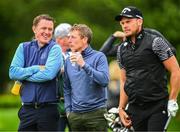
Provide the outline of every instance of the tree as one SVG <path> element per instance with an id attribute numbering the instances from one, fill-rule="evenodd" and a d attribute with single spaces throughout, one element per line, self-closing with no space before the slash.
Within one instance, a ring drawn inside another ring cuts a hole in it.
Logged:
<path id="1" fill-rule="evenodd" d="M 117 30 L 121 30 L 118 22 L 114 21 L 114 16 L 118 14 L 123 8 L 128 5 L 132 5 L 136 6 L 141 9 L 144 15 L 144 26 L 147 27 L 155 28 L 161 32 L 177 49 L 177 54 L 178 59 L 180 59 L 180 55 L 178 52 L 180 49 L 179 40 L 179 36 L 178 32 L 180 29 L 180 27 L 178 26 L 180 18 L 180 12 L 179 10 L 180 0 L 163 0 L 159 2 L 156 0 L 148 0 L 144 1 L 140 0 L 84 0 L 33 0 L 19 0 L 13 3 L 12 4 L 12 0 L 0 0 L 0 18 L 1 22 L 0 26 L 1 30 L 0 35 L 1 45 L 0 51 L 1 55 L 0 70 L 0 93 L 6 90 L 10 81 L 8 76 L 8 72 L 9 66 L 15 51 L 19 43 L 30 40 L 33 34 L 31 29 L 32 23 L 33 18 L 38 15 L 44 13 L 49 14 L 55 18 L 57 22 L 56 25 L 62 22 L 67 22 L 72 24 L 77 23 L 84 23 L 91 27 L 93 31 L 94 35 L 92 45 L 95 49 L 99 49 L 108 36 Z"/>

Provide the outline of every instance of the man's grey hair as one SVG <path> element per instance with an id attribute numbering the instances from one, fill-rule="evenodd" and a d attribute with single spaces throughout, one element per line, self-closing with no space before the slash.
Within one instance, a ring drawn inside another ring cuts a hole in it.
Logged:
<path id="1" fill-rule="evenodd" d="M 62 37 L 67 37 L 69 33 L 72 26 L 70 24 L 66 23 L 62 23 L 60 24 L 55 28 L 54 35 L 55 38 L 59 37 L 64 38 Z"/>

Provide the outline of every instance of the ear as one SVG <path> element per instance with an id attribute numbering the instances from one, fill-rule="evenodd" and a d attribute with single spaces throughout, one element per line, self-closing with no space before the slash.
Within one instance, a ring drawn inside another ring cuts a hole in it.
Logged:
<path id="1" fill-rule="evenodd" d="M 138 19 L 138 25 L 141 26 L 142 26 L 143 22 L 143 19 Z"/>
<path id="2" fill-rule="evenodd" d="M 32 26 L 32 30 L 34 33 L 35 34 L 36 33 L 35 28 L 35 26 Z"/>
<path id="3" fill-rule="evenodd" d="M 84 43 L 88 43 L 88 38 L 87 37 L 83 37 L 83 41 Z"/>

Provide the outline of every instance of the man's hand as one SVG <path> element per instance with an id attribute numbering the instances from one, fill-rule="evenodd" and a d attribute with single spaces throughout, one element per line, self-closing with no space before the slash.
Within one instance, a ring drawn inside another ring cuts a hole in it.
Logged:
<path id="1" fill-rule="evenodd" d="M 127 114 L 124 110 L 125 109 L 119 109 L 119 114 L 121 121 L 125 127 L 130 128 L 132 124 L 132 122 L 128 115 Z"/>
<path id="2" fill-rule="evenodd" d="M 70 52 L 70 60 L 72 63 L 76 63 L 77 64 L 81 67 L 83 67 L 85 64 L 85 62 L 80 52 Z"/>
<path id="3" fill-rule="evenodd" d="M 177 112 L 179 108 L 177 102 L 174 100 L 169 100 L 168 103 L 168 108 L 167 106 L 168 111 L 168 115 L 170 115 L 174 117 L 175 117 Z"/>
<path id="4" fill-rule="evenodd" d="M 85 64 L 85 62 L 82 56 L 78 51 L 76 57 L 76 59 L 77 57 L 76 62 L 80 67 L 83 67 Z"/>
<path id="5" fill-rule="evenodd" d="M 126 37 L 125 33 L 121 31 L 116 31 L 113 35 L 114 37 L 119 38 L 123 41 L 125 41 Z"/>
<path id="6" fill-rule="evenodd" d="M 40 70 L 44 70 L 45 69 L 45 65 L 40 65 L 39 68 L 40 66 Z"/>

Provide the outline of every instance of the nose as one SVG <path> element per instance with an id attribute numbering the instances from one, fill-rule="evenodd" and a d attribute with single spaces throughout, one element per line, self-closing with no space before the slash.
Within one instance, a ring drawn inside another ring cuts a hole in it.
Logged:
<path id="1" fill-rule="evenodd" d="M 67 41 L 69 42 L 67 43 L 71 43 L 71 38 L 69 37 Z"/>
<path id="2" fill-rule="evenodd" d="M 123 28 L 126 28 L 127 26 L 126 22 L 125 24 L 124 22 L 122 25 Z"/>
<path id="3" fill-rule="evenodd" d="M 44 29 L 44 32 L 47 34 L 52 34 L 53 32 L 53 30 L 51 29 L 48 28 Z"/>
<path id="4" fill-rule="evenodd" d="M 44 32 L 47 33 L 50 31 L 47 29 L 45 29 Z"/>
<path id="5" fill-rule="evenodd" d="M 128 29 L 128 25 L 126 24 L 125 23 L 122 27 L 123 32 L 124 31 Z"/>
<path id="6" fill-rule="evenodd" d="M 73 43 L 72 42 L 73 37 L 71 36 L 69 36 L 68 41 L 69 43 Z"/>

